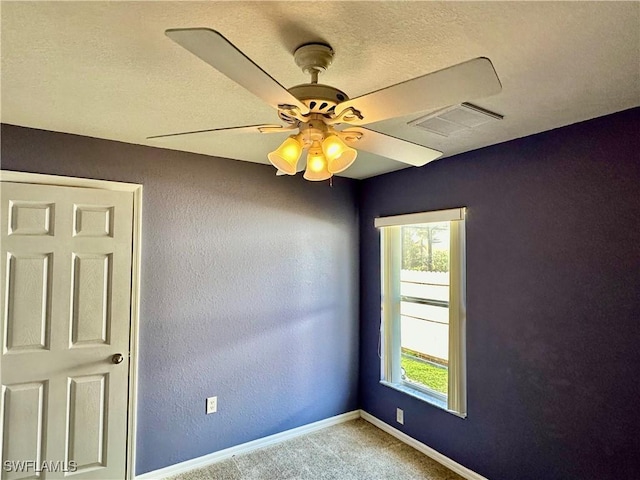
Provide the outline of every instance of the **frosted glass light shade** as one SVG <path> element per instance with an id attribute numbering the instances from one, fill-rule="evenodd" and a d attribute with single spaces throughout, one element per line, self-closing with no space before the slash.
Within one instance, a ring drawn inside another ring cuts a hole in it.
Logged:
<path id="1" fill-rule="evenodd" d="M 295 175 L 297 171 L 297 164 L 302 152 L 303 146 L 301 142 L 293 135 L 287 138 L 276 150 L 268 154 L 269 161 L 279 170 L 289 175 Z"/>
<path id="2" fill-rule="evenodd" d="M 327 166 L 329 172 L 333 174 L 342 172 L 352 165 L 357 156 L 357 151 L 354 149 L 346 145 L 343 140 L 334 134 L 329 134 L 324 140 L 322 144 L 322 149 L 326 158 L 328 163 Z"/>
<path id="3" fill-rule="evenodd" d="M 309 150 L 307 158 L 307 164 L 305 172 L 303 176 L 306 180 L 313 181 L 322 181 L 330 178 L 333 175 L 327 169 L 327 161 L 318 142 L 316 142 Z"/>

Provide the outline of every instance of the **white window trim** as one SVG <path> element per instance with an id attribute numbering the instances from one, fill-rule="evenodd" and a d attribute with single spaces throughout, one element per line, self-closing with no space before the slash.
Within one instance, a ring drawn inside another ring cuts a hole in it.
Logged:
<path id="1" fill-rule="evenodd" d="M 382 342 L 381 361 L 381 383 L 426 401 L 461 417 L 466 417 L 466 319 L 465 230 L 464 226 L 465 208 L 461 208 L 376 218 L 374 222 L 374 226 L 381 229 L 381 269 L 382 305 L 381 338 Z M 401 250 L 394 247 L 400 244 L 401 226 L 408 225 L 450 221 L 450 261 L 449 338 L 448 395 L 445 403 L 441 397 L 427 393 L 423 389 L 413 388 L 398 380 L 401 376 L 399 361 L 392 361 L 400 356 L 400 290 Z"/>
<path id="2" fill-rule="evenodd" d="M 461 220 L 465 220 L 465 207 L 459 208 L 425 212 L 374 218 L 374 224 L 376 228 L 395 226 L 400 226 L 426 223 L 452 221 Z"/>

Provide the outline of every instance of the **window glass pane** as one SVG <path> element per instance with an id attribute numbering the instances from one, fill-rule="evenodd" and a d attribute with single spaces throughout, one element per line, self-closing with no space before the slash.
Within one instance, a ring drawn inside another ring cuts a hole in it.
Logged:
<path id="1" fill-rule="evenodd" d="M 449 222 L 443 222 L 401 227 L 402 266 L 400 277 L 401 309 L 401 362 L 402 380 L 410 386 L 437 392 L 446 397 L 448 388 L 449 330 L 449 266 L 450 234 Z"/>

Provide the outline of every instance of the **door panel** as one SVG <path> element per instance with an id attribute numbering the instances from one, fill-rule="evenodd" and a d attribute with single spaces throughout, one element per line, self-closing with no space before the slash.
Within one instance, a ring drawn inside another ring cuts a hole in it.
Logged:
<path id="1" fill-rule="evenodd" d="M 74 236 L 101 237 L 109 237 L 113 236 L 113 226 L 112 222 L 113 216 L 113 207 L 106 206 L 84 205 L 75 205 L 75 213 Z"/>
<path id="2" fill-rule="evenodd" d="M 53 223 L 53 215 L 54 205 L 40 202 L 18 201 L 10 201 L 8 214 L 10 218 L 8 235 L 53 235 L 52 227 Z"/>
<path id="3" fill-rule="evenodd" d="M 77 464 L 78 472 L 89 469 L 105 466 L 107 422 L 107 413 L 106 409 L 107 399 L 107 382 L 108 374 L 102 375 L 90 375 L 71 378 L 69 384 L 69 417 L 67 433 L 67 443 L 68 460 L 74 460 Z"/>
<path id="4" fill-rule="evenodd" d="M 73 254 L 74 265 L 72 281 L 72 346 L 96 344 L 107 344 L 111 316 L 109 300 L 111 288 L 111 272 L 112 254 Z"/>
<path id="5" fill-rule="evenodd" d="M 36 478 L 43 480 L 67 478 L 90 479 L 124 479 L 126 466 L 130 315 L 131 311 L 131 284 L 133 192 L 2 182 L 1 265 L 2 285 L 0 295 L 3 343 L 1 369 L 3 392 L 0 417 L 3 421 L 2 465 L 9 461 L 62 462 L 40 472 L 8 472 L 3 467 L 2 478 Z M 112 363 L 111 358 L 117 352 L 125 357 L 120 364 Z M 70 461 L 77 465 L 77 471 L 61 471 L 70 467 Z"/>
<path id="6" fill-rule="evenodd" d="M 50 293 L 50 254 L 17 254 L 9 253 L 6 280 L 6 285 L 8 292 L 5 323 L 6 327 L 5 344 L 5 353 L 12 353 L 48 349 L 48 334 L 50 322 L 50 311 L 49 307 Z"/>
<path id="7" fill-rule="evenodd" d="M 39 463 L 43 457 L 44 440 L 43 436 L 46 412 L 45 392 L 46 382 L 36 382 L 32 383 L 4 386 L 4 422 L 3 435 L 4 445 L 3 458 L 32 459 Z M 29 472 L 8 472 L 5 477 L 11 479 L 33 478 L 33 474 Z"/>

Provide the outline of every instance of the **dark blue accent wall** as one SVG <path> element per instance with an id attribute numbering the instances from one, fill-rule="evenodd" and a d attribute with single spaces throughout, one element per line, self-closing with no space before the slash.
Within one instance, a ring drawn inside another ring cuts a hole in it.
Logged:
<path id="1" fill-rule="evenodd" d="M 360 396 L 361 408 L 491 480 L 614 479 L 638 478 L 640 467 L 640 299 L 640 109 L 635 109 L 433 162 L 420 169 L 409 169 L 369 179 L 361 183 L 360 205 L 361 233 L 361 318 Z M 374 217 L 456 207 L 468 206 L 466 228 L 467 250 L 467 315 L 468 419 L 462 419 L 379 384 L 380 258 L 378 233 L 373 226 Z M 395 407 L 404 408 L 405 426 L 395 423 Z"/>
<path id="2" fill-rule="evenodd" d="M 299 177 L 277 177 L 270 166 L 4 125 L 2 129 L 2 169 L 140 183 L 144 185 L 143 210 L 137 463 L 137 474 L 150 471 L 357 409 L 358 341 L 358 243 L 357 182 L 337 177 L 333 185 L 308 183 Z M 218 414 L 205 416 L 205 397 L 218 395 Z"/>

